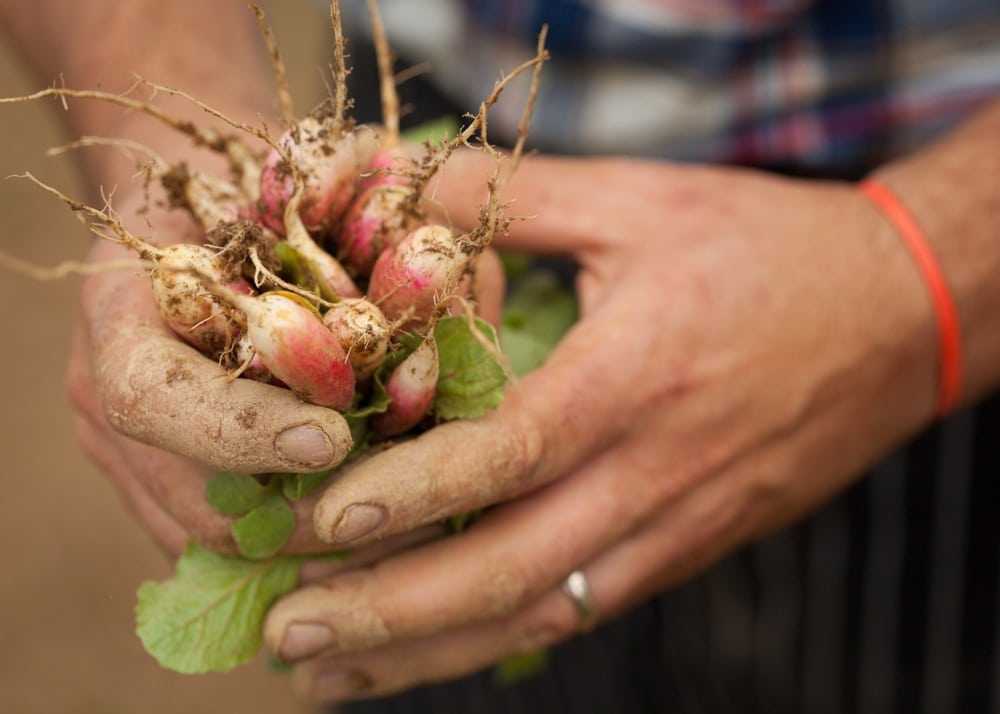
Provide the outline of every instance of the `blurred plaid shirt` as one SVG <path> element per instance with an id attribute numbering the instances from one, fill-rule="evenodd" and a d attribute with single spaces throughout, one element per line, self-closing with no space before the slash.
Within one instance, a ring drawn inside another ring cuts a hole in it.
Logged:
<path id="1" fill-rule="evenodd" d="M 671 158 L 824 169 L 872 164 L 922 143 L 1000 92 L 1000 0 L 421 0 L 381 0 L 393 47 L 410 61 L 430 62 L 432 78 L 463 106 L 476 107 L 502 68 L 510 69 L 531 55 L 540 26 L 548 23 L 552 62 L 547 66 L 532 129 L 532 144 L 548 150 L 576 153 L 627 153 Z M 509 130 L 516 125 L 527 84 L 525 80 L 497 109 L 494 124 Z M 346 14 L 362 29 L 367 23 L 362 3 L 345 3 Z"/>

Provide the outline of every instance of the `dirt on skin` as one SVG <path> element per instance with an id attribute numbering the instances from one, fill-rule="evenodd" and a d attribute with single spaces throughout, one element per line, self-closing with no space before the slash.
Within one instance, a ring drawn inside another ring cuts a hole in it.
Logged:
<path id="1" fill-rule="evenodd" d="M 156 327 L 138 325 L 121 328 L 110 349 L 120 340 L 125 344 L 144 344 L 144 348 L 132 349 L 128 361 L 119 366 L 119 375 L 128 375 L 127 380 L 111 379 L 105 395 L 108 420 L 120 431 L 141 442 L 172 450 L 184 447 L 192 457 L 216 468 L 228 468 L 251 473 L 269 470 L 253 458 L 254 446 L 264 440 L 269 442 L 280 429 L 271 419 L 282 409 L 299 409 L 303 404 L 295 394 L 249 380 L 231 381 L 221 366 L 203 378 L 194 378 L 195 373 L 205 374 L 204 363 L 194 370 L 194 360 L 203 360 L 182 343 L 156 339 Z M 335 453 L 345 456 L 353 445 L 347 423 L 338 414 L 315 407 L 309 409 L 310 416 L 325 426 Z M 176 405 L 178 418 L 164 420 L 163 415 L 148 408 L 149 404 Z M 227 447 L 219 454 L 220 443 Z M 289 468 L 302 465 L 289 462 Z"/>

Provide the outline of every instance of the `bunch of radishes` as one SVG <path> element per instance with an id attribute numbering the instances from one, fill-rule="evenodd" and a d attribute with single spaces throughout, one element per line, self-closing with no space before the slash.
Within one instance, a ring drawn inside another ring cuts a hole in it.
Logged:
<path id="1" fill-rule="evenodd" d="M 154 297 L 166 323 L 196 349 L 225 365 L 233 374 L 283 386 L 310 402 L 348 413 L 370 398 L 376 386 L 387 402 L 366 424 L 378 439 L 405 433 L 429 416 L 438 379 L 438 356 L 434 338 L 435 323 L 469 293 L 468 276 L 504 220 L 496 194 L 500 181 L 499 156 L 486 140 L 487 111 L 513 76 L 540 67 L 546 56 L 541 39 L 537 55 L 500 81 L 465 128 L 455 138 L 436 146 L 408 147 L 400 140 L 391 56 L 374 0 L 368 0 L 381 78 L 382 126 L 356 125 L 347 115 L 346 69 L 338 3 L 332 0 L 330 8 L 335 37 L 334 96 L 303 118 L 294 117 L 278 51 L 258 9 L 254 9 L 273 60 L 286 127 L 281 137 L 231 120 L 188 95 L 140 80 L 153 89 L 181 95 L 243 132 L 227 136 L 171 118 L 151 103 L 123 96 L 53 87 L 38 94 L 102 99 L 144 111 L 190 135 L 199 144 L 226 155 L 234 174 L 230 180 L 171 163 L 138 146 L 129 147 L 145 153 L 147 173 L 162 183 L 173 206 L 189 211 L 205 231 L 207 243 L 156 247 L 128 232 L 111 211 L 86 207 L 56 193 L 99 224 L 98 233 L 129 246 L 150 264 Z M 431 178 L 456 149 L 472 142 L 498 159 L 478 228 L 463 235 L 428 221 L 423 194 Z M 265 142 L 267 155 L 256 155 L 246 138 Z M 122 141 L 89 139 L 77 143 L 125 145 Z"/>

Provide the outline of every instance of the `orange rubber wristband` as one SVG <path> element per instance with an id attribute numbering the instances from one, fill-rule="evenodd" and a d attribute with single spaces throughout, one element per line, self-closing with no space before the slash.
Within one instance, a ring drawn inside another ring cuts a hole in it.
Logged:
<path id="1" fill-rule="evenodd" d="M 937 408 L 937 416 L 944 416 L 954 409 L 960 398 L 963 367 L 959 319 L 954 299 L 942 269 L 927 239 L 919 225 L 895 194 L 885 185 L 876 179 L 868 178 L 859 183 L 859 189 L 891 223 L 906 245 L 928 288 L 937 320 L 940 358 L 940 381 Z"/>

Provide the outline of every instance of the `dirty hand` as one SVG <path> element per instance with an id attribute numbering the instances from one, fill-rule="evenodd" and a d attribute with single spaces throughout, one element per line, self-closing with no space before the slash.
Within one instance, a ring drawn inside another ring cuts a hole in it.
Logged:
<path id="1" fill-rule="evenodd" d="M 351 445 L 347 425 L 337 412 L 302 402 L 286 390 L 243 379 L 231 380 L 223 368 L 185 343 L 164 324 L 153 301 L 148 277 L 137 269 L 109 271 L 86 279 L 81 295 L 80 313 L 69 363 L 68 386 L 77 414 L 77 430 L 86 453 L 109 474 L 161 543 L 176 552 L 190 539 L 216 549 L 232 550 L 227 519 L 214 512 L 204 499 L 206 480 L 216 470 L 252 472 L 292 471 L 315 472 L 338 463 Z M 181 214 L 156 215 L 152 235 L 161 244 L 198 237 L 193 225 Z M 96 243 L 90 259 L 94 262 L 133 258 L 123 249 L 108 242 Z M 292 547 L 321 546 L 309 533 L 309 503 L 299 504 L 301 533 Z M 127 199 L 115 205 L 126 217 L 132 207 Z"/>
<path id="2" fill-rule="evenodd" d="M 826 499 L 931 416 L 935 387 L 934 328 L 923 287 L 891 227 L 852 188 L 841 184 L 792 181 L 754 172 L 623 160 L 533 158 L 525 163 L 509 185 L 510 213 L 534 217 L 514 224 L 502 247 L 577 259 L 581 318 L 541 368 L 510 387 L 499 409 L 477 420 L 444 425 L 345 471 L 319 501 L 315 516 L 319 536 L 337 547 L 353 548 L 456 514 L 494 506 L 467 531 L 287 595 L 271 610 L 265 630 L 270 649 L 285 661 L 299 663 L 293 679 L 304 698 L 329 700 L 377 695 L 469 673 L 520 652 L 547 646 L 572 635 L 583 622 L 560 586 L 571 572 L 582 569 L 592 588 L 597 617 L 604 620 L 699 570 L 734 548 L 791 522 Z M 476 204 L 467 194 L 482 168 L 474 156 L 448 168 L 436 195 L 459 222 L 475 220 L 464 207 Z"/>

